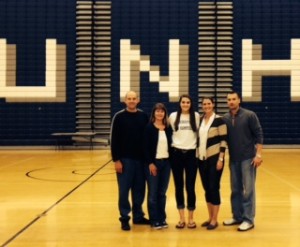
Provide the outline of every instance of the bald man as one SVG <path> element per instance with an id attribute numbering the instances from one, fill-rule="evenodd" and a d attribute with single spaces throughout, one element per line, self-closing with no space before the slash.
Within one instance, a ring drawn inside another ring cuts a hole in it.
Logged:
<path id="1" fill-rule="evenodd" d="M 142 143 L 144 129 L 148 122 L 149 122 L 147 114 L 136 107 L 140 101 L 136 92 L 131 91 L 126 94 L 124 102 L 126 106 L 125 108 L 114 115 L 111 128 L 111 150 L 112 158 L 115 164 L 119 193 L 118 208 L 119 206 L 120 215 L 121 229 L 128 232 L 131 228 L 129 223 L 130 217 L 129 215 L 132 210 L 133 222 L 135 224 L 150 224 L 149 220 L 144 217 L 144 213 L 142 207 L 145 195 L 145 177 L 144 164 L 145 164 L 143 156 Z M 129 197 L 129 192 L 131 192 L 132 205 L 130 205 Z"/>

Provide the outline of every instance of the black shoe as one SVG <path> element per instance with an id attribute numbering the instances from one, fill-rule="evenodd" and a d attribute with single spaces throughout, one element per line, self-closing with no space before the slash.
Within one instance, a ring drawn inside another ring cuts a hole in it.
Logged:
<path id="1" fill-rule="evenodd" d="M 131 228 L 129 224 L 129 221 L 121 221 L 121 229 L 124 231 L 129 231 Z"/>
<path id="2" fill-rule="evenodd" d="M 168 228 L 168 223 L 165 221 L 164 221 L 160 224 L 162 228 Z"/>
<path id="3" fill-rule="evenodd" d="M 207 230 L 213 230 L 217 228 L 218 227 L 218 223 L 216 223 L 213 225 L 211 224 L 207 225 Z"/>
<path id="4" fill-rule="evenodd" d="M 133 220 L 133 224 L 142 225 L 150 225 L 150 220 L 143 217 L 144 218 L 142 218 L 139 220 Z"/>
<path id="5" fill-rule="evenodd" d="M 161 224 L 158 222 L 151 224 L 151 228 L 154 229 L 158 230 L 163 228 Z"/>
<path id="6" fill-rule="evenodd" d="M 210 223 L 210 221 L 206 221 L 202 223 L 201 226 L 202 227 L 207 227 Z"/>

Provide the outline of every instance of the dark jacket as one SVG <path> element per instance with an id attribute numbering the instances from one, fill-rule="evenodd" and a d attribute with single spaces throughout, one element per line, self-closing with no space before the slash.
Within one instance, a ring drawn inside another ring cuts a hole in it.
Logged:
<path id="1" fill-rule="evenodd" d="M 146 127 L 144 132 L 144 136 L 143 147 L 146 164 L 148 165 L 155 162 L 156 153 L 158 142 L 159 129 L 156 128 L 153 123 L 149 123 Z M 170 154 L 171 142 L 172 134 L 172 130 L 170 126 L 168 126 L 165 130 L 168 142 L 168 146 L 169 156 Z"/>
<path id="2" fill-rule="evenodd" d="M 254 112 L 241 107 L 240 107 L 236 115 L 232 116 L 230 112 L 226 113 L 223 118 L 227 126 L 228 132 L 228 143 L 230 158 L 233 161 L 241 161 L 253 158 L 256 154 L 256 144 L 263 144 L 263 131 L 258 118 Z"/>
<path id="3" fill-rule="evenodd" d="M 129 112 L 126 110 L 121 110 L 115 114 L 112 121 L 111 134 L 111 151 L 113 162 L 124 158 L 139 160 L 143 160 L 143 151 L 142 147 L 143 139 L 143 135 L 145 127 L 149 122 L 147 114 L 140 110 L 136 112 Z"/>

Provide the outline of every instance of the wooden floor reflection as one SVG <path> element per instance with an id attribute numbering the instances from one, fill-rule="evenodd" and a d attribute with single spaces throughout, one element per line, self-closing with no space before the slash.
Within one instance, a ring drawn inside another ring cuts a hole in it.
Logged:
<path id="1" fill-rule="evenodd" d="M 256 246 L 300 247 L 300 241 L 300 149 L 266 149 L 263 156 L 264 160 L 263 165 L 259 169 L 257 179 L 257 212 L 255 229 L 247 232 L 238 232 L 235 227 L 224 227 L 220 222 L 231 216 L 230 209 L 229 172 L 227 166 L 223 174 L 221 191 L 222 197 L 222 203 L 219 218 L 220 226 L 212 232 L 200 227 L 200 223 L 207 219 L 207 215 L 203 192 L 198 174 L 197 181 L 197 206 L 195 217 L 198 227 L 194 229 L 175 230 L 175 225 L 179 219 L 175 205 L 173 179 L 170 182 L 167 201 L 167 208 L 169 228 L 162 230 L 153 230 L 148 226 L 133 226 L 130 232 L 121 231 L 118 219 L 116 179 L 112 162 L 108 150 L 81 151 L 76 150 L 68 151 L 41 150 L 35 151 L 0 151 L 0 246 L 36 247 L 51 246 L 83 247 L 90 246 L 107 246 L 111 247 L 124 246 L 186 247 L 193 246 L 229 246 L 250 247 Z"/>

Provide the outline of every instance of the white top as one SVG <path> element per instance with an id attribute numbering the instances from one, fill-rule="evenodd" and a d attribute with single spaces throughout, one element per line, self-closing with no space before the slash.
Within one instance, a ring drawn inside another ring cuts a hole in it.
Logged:
<path id="1" fill-rule="evenodd" d="M 175 112 L 171 113 L 169 118 L 170 124 L 173 130 L 172 141 L 172 146 L 179 149 L 185 149 L 187 150 L 192 149 L 196 149 L 197 141 L 197 132 L 193 132 L 193 131 L 190 125 L 190 118 L 189 114 L 181 114 L 177 132 L 176 130 L 175 132 L 175 128 L 174 124 L 176 119 L 177 113 L 178 112 Z M 196 127 L 197 126 L 199 126 L 200 116 L 198 112 L 195 112 Z"/>
<path id="2" fill-rule="evenodd" d="M 160 159 L 167 158 L 169 157 L 168 148 L 168 143 L 166 134 L 164 130 L 159 130 L 158 143 L 156 153 L 156 159 Z"/>
<path id="3" fill-rule="evenodd" d="M 206 119 L 203 119 L 200 127 L 199 130 L 200 143 L 199 148 L 199 159 L 201 160 L 205 160 L 206 158 L 206 154 L 207 138 L 209 129 L 215 117 L 215 113 L 213 113 L 210 117 L 206 125 L 205 120 Z"/>

